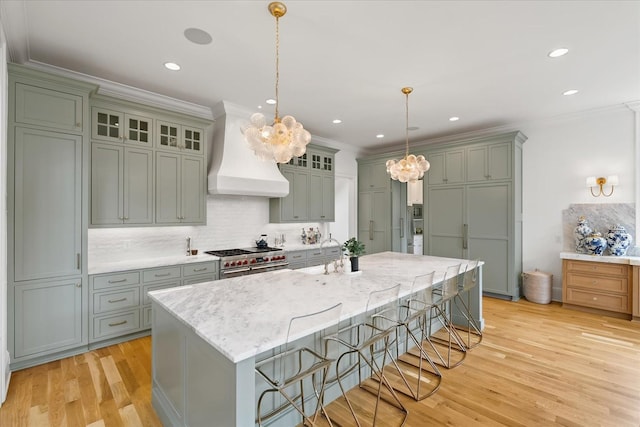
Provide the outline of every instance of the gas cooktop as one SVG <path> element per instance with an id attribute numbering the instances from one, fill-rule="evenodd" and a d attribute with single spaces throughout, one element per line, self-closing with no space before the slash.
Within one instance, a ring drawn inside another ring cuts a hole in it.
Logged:
<path id="1" fill-rule="evenodd" d="M 269 252 L 280 251 L 283 249 L 279 248 L 270 247 L 262 248 L 253 247 L 251 248 L 245 248 L 229 249 L 217 250 L 205 251 L 206 254 L 222 257 L 227 257 L 232 256 L 243 255 Z"/>

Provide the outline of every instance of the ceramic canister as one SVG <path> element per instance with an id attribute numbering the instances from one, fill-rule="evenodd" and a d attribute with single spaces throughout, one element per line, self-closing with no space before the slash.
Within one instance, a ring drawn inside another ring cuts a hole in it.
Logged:
<path id="1" fill-rule="evenodd" d="M 602 255 L 607 247 L 607 242 L 600 232 L 592 232 L 589 236 L 584 239 L 584 245 L 586 249 L 588 254 L 595 255 Z"/>
<path id="2" fill-rule="evenodd" d="M 626 254 L 627 250 L 631 244 L 633 240 L 631 236 L 622 225 L 616 224 L 609 231 L 606 235 L 607 243 L 609 250 L 610 254 L 614 256 L 622 256 Z"/>
<path id="3" fill-rule="evenodd" d="M 589 236 L 592 232 L 592 230 L 584 216 L 579 216 L 578 223 L 574 230 L 575 245 L 577 253 L 586 253 L 587 251 L 584 245 L 584 239 Z"/>

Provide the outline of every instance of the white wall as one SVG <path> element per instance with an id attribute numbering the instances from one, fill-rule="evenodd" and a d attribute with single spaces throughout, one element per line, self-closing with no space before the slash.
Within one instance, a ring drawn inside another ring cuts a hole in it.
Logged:
<path id="1" fill-rule="evenodd" d="M 616 106 L 573 116 L 522 125 L 519 129 L 528 137 L 523 150 L 523 209 L 524 213 L 523 252 L 523 270 L 528 271 L 536 268 L 553 274 L 553 300 L 561 300 L 562 270 L 559 255 L 563 247 L 562 211 L 573 203 L 612 203 L 635 202 L 635 180 L 634 113 L 625 106 Z M 593 197 L 584 183 L 587 176 L 605 176 L 617 173 L 620 183 L 611 197 Z"/>
<path id="2" fill-rule="evenodd" d="M 7 265 L 7 214 L 6 199 L 7 195 L 6 180 L 7 162 L 6 158 L 7 146 L 7 128 L 8 118 L 7 101 L 8 97 L 7 64 L 7 51 L 6 40 L 3 28 L 0 21 L 0 406 L 5 399 L 8 388 L 10 375 L 7 336 Z"/>

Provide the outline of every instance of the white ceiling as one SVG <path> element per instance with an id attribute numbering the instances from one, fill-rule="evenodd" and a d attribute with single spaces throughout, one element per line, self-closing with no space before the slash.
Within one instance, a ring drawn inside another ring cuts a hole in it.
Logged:
<path id="1" fill-rule="evenodd" d="M 280 114 L 293 114 L 312 134 L 364 148 L 404 142 L 405 110 L 402 86 L 411 86 L 409 126 L 420 127 L 409 134 L 412 141 L 518 123 L 640 100 L 640 1 L 332 1 L 288 0 L 288 13 L 280 21 Z M 210 107 L 223 100 L 272 113 L 273 108 L 263 102 L 274 95 L 275 67 L 275 20 L 267 10 L 268 1 L 22 1 L 3 0 L 0 12 L 12 61 L 46 63 Z M 182 33 L 192 27 L 203 29 L 213 36 L 213 44 L 198 45 L 188 41 Z M 566 56 L 552 60 L 546 53 L 559 46 L 571 49 Z M 167 60 L 179 63 L 183 70 L 174 73 L 162 67 Z M 581 91 L 572 97 L 561 95 L 568 88 Z M 330 123 L 336 118 L 344 120 L 339 126 Z M 459 122 L 449 122 L 450 116 L 460 116 Z"/>

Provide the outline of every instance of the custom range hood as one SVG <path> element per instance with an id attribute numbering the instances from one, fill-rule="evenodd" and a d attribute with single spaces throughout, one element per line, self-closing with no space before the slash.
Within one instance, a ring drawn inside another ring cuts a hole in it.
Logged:
<path id="1" fill-rule="evenodd" d="M 212 148 L 209 152 L 210 160 L 210 168 L 208 176 L 208 190 L 210 194 L 219 194 L 272 197 L 285 197 L 289 192 L 289 183 L 280 172 L 275 162 L 261 160 L 253 153 L 241 132 L 241 126 L 248 121 L 252 111 L 226 101 L 222 101 L 213 107 L 214 126 Z"/>

